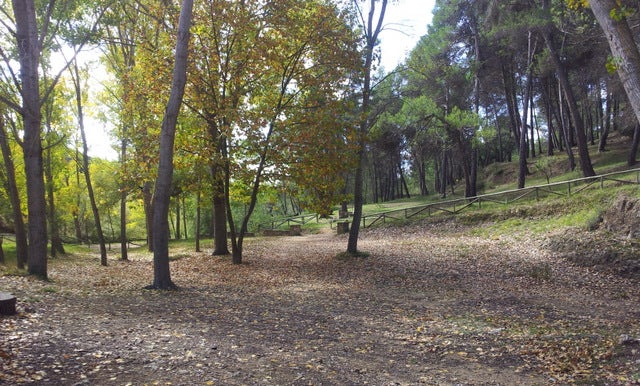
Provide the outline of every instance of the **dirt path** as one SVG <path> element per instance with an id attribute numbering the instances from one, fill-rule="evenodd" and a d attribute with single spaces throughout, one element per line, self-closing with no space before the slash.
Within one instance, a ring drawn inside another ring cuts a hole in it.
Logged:
<path id="1" fill-rule="evenodd" d="M 17 294 L 21 315 L 0 319 L 0 384 L 27 383 L 69 385 L 215 384 L 220 385 L 416 385 L 483 384 L 487 385 L 592 383 L 605 384 L 633 384 L 640 381 L 640 346 L 634 339 L 640 337 L 639 283 L 573 265 L 541 247 L 544 243 L 516 235 L 509 239 L 487 239 L 472 237 L 465 229 L 427 227 L 367 230 L 358 245 L 371 256 L 348 261 L 334 258 L 346 245 L 345 238 L 326 233 L 299 237 L 250 239 L 246 248 L 246 264 L 234 267 L 228 259 L 184 251 L 172 265 L 172 277 L 181 290 L 164 293 L 140 289 L 151 282 L 151 265 L 148 254 L 133 255 L 132 262 L 111 261 L 108 268 L 99 267 L 96 258 L 68 257 L 51 262 L 51 283 L 44 283 L 21 277 L 0 277 L 0 289 Z"/>

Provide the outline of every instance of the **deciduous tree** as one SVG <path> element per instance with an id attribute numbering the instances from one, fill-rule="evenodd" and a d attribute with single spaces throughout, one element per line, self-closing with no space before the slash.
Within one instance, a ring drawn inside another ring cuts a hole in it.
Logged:
<path id="1" fill-rule="evenodd" d="M 170 289 L 175 287 L 170 275 L 168 243 L 169 233 L 168 218 L 173 167 L 174 140 L 178 116 L 182 103 L 187 76 L 187 64 L 193 4 L 193 0 L 183 0 L 179 19 L 175 52 L 175 59 L 172 82 L 171 91 L 162 123 L 162 127 L 160 135 L 160 149 L 158 171 L 154 192 L 153 208 L 154 212 L 153 221 L 154 245 L 154 279 L 151 287 L 157 289 Z"/>

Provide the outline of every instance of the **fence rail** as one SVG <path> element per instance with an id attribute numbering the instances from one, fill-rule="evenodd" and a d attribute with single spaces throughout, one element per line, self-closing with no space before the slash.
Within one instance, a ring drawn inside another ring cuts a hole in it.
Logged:
<path id="1" fill-rule="evenodd" d="M 601 190 L 608 184 L 620 185 L 625 184 L 640 184 L 640 167 L 623 171 L 553 183 L 493 193 L 472 197 L 436 202 L 413 207 L 391 210 L 362 216 L 361 226 L 365 228 L 384 222 L 388 219 L 397 220 L 410 218 L 422 214 L 429 216 L 438 213 L 442 213 L 454 215 L 477 204 L 480 209 L 483 202 L 497 203 L 507 205 L 534 196 L 537 201 L 543 197 L 554 195 L 561 196 L 569 196 L 580 193 L 597 185 Z M 345 219 L 337 221 L 345 221 Z"/>
<path id="2" fill-rule="evenodd" d="M 285 218 L 275 219 L 269 222 L 262 223 L 257 225 L 257 230 L 271 229 L 272 230 L 277 229 L 281 227 L 286 224 L 287 227 L 291 226 L 291 224 L 298 225 L 303 225 L 312 221 L 319 222 L 319 215 L 314 213 L 313 214 L 309 214 L 290 217 Z"/>

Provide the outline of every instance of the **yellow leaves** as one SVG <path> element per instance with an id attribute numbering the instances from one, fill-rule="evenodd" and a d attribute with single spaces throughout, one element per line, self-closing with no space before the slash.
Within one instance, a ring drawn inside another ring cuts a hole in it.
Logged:
<path id="1" fill-rule="evenodd" d="M 588 0 L 567 0 L 567 3 L 570 8 L 575 9 L 585 8 L 589 6 L 589 4 Z"/>

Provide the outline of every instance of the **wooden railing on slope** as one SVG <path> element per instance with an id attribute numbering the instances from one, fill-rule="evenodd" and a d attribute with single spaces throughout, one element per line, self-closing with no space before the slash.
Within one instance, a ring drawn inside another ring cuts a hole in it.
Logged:
<path id="1" fill-rule="evenodd" d="M 362 216 L 361 227 L 366 228 L 380 222 L 384 223 L 388 219 L 400 220 L 407 219 L 422 214 L 429 216 L 439 212 L 454 215 L 476 204 L 481 208 L 482 202 L 492 202 L 508 205 L 534 195 L 536 200 L 548 195 L 568 196 L 579 193 L 599 183 L 600 190 L 605 187 L 605 183 L 610 182 L 617 184 L 640 184 L 640 168 L 604 174 L 592 177 L 588 177 L 512 190 L 505 191 L 470 197 L 431 203 L 412 207 L 381 212 Z M 634 177 L 629 180 L 629 176 Z"/>

